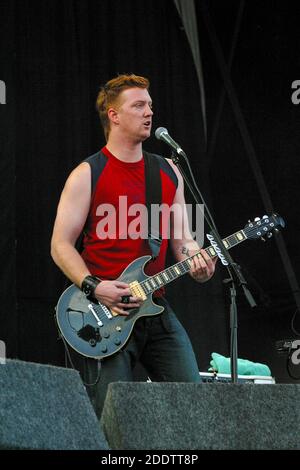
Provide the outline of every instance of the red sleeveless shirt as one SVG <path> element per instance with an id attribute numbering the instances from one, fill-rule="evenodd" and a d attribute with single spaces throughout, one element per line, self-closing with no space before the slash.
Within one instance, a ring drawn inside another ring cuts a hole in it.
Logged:
<path id="1" fill-rule="evenodd" d="M 92 194 L 90 209 L 86 225 L 82 256 L 91 273 L 101 279 L 110 280 L 117 279 L 128 265 L 135 259 L 141 256 L 151 254 L 148 239 L 130 236 L 130 228 L 136 228 L 136 232 L 141 232 L 141 227 L 137 223 L 139 213 L 134 210 L 130 213 L 130 208 L 135 204 L 145 204 L 145 172 L 144 159 L 133 163 L 128 163 L 115 158 L 105 146 L 100 153 L 95 155 L 96 158 L 106 158 L 100 175 L 94 185 L 94 190 Z M 174 171 L 166 160 L 159 156 L 155 156 L 159 161 L 162 191 L 162 203 L 172 206 L 178 182 Z M 168 239 L 164 236 L 158 257 L 147 264 L 145 271 L 147 275 L 153 275 L 165 269 L 165 262 L 168 243 Z M 162 291 L 157 291 L 155 295 L 162 295 Z"/>

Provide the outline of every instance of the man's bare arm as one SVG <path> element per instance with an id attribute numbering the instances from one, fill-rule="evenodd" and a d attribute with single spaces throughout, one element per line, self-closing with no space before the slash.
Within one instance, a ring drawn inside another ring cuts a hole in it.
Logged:
<path id="1" fill-rule="evenodd" d="M 62 192 L 58 208 L 51 241 L 51 254 L 54 261 L 70 280 L 80 287 L 83 280 L 90 273 L 81 256 L 75 248 L 76 241 L 83 229 L 88 214 L 91 195 L 91 177 L 89 165 L 87 163 L 83 163 L 74 170 L 69 177 Z"/>

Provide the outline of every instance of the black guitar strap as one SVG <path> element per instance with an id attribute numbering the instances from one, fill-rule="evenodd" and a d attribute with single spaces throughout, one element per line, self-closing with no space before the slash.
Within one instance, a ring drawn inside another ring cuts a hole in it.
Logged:
<path id="1" fill-rule="evenodd" d="M 147 152 L 143 152 L 145 165 L 145 180 L 146 202 L 148 217 L 148 240 L 153 260 L 157 257 L 159 253 L 162 241 L 158 215 L 159 211 L 157 210 L 157 217 L 152 217 L 151 207 L 153 207 L 153 204 L 157 205 L 157 209 L 160 205 L 162 201 L 162 194 L 159 159 L 155 154 L 150 154 Z"/>

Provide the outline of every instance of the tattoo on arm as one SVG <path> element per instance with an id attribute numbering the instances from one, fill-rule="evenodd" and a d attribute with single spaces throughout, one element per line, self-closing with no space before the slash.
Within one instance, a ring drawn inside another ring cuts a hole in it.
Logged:
<path id="1" fill-rule="evenodd" d="M 185 246 L 183 246 L 181 252 L 183 254 L 187 255 L 189 258 L 190 254 L 189 249 Z"/>

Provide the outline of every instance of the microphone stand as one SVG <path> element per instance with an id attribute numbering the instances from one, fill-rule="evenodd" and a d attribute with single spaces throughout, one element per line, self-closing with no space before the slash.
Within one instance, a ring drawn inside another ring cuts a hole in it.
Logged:
<path id="1" fill-rule="evenodd" d="M 186 154 L 182 149 L 176 154 L 174 150 L 171 157 L 173 162 L 177 167 L 182 176 L 194 199 L 197 204 L 203 204 L 204 208 L 204 218 L 211 231 L 211 234 L 227 263 L 227 268 L 229 272 L 229 278 L 223 281 L 230 286 L 230 327 L 231 331 L 230 348 L 231 382 L 237 383 L 238 379 L 238 370 L 237 361 L 238 357 L 237 338 L 237 330 L 238 326 L 237 315 L 237 305 L 236 301 L 237 291 L 237 287 L 242 288 L 245 296 L 251 307 L 257 306 L 253 297 L 247 286 L 247 283 L 242 273 L 239 265 L 235 263 L 229 252 L 225 247 L 219 234 L 214 221 L 211 215 L 208 207 L 196 183 Z M 180 162 L 179 154 L 183 156 L 188 166 L 192 180 L 189 179 Z"/>

